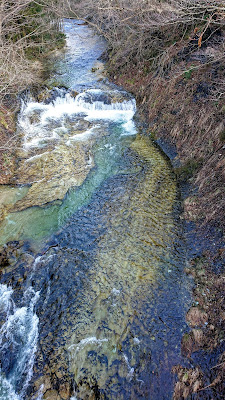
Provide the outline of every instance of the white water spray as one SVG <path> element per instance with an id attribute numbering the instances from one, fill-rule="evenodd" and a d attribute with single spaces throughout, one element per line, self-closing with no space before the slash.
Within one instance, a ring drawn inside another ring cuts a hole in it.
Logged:
<path id="1" fill-rule="evenodd" d="M 65 135 L 71 136 L 69 123 L 82 119 L 90 122 L 101 121 L 115 122 L 122 125 L 123 134 L 136 134 L 135 125 L 133 121 L 133 117 L 136 111 L 136 103 L 134 99 L 125 98 L 123 93 L 117 91 L 105 92 L 99 89 L 90 89 L 77 95 L 75 98 L 69 93 L 64 96 L 59 96 L 49 104 L 40 103 L 33 101 L 23 102 L 19 119 L 19 129 L 22 130 L 24 137 L 24 149 L 41 146 L 45 141 L 59 140 Z M 78 140 L 83 133 L 75 135 Z"/>
<path id="2" fill-rule="evenodd" d="M 12 300 L 13 290 L 5 285 L 0 285 L 0 304 L 1 318 L 5 321 L 0 330 L 0 355 L 11 354 L 11 360 L 6 362 L 7 366 L 3 361 L 0 371 L 0 400 L 22 400 L 25 396 L 28 385 L 33 373 L 33 367 L 37 343 L 38 337 L 38 318 L 34 311 L 35 304 L 39 296 L 39 292 L 35 293 L 32 288 L 28 288 L 24 293 L 23 300 L 25 304 L 23 307 L 17 308 Z"/>

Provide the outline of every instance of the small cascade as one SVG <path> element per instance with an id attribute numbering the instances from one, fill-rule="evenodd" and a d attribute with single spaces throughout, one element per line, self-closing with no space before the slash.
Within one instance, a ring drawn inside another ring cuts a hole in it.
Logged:
<path id="1" fill-rule="evenodd" d="M 36 147 L 43 146 L 44 142 L 48 142 L 54 140 L 61 140 L 64 135 L 71 136 L 71 129 L 73 132 L 74 124 L 78 119 L 91 122 L 100 121 L 112 121 L 123 125 L 123 129 L 130 134 L 136 134 L 135 124 L 132 120 L 136 110 L 136 102 L 125 93 L 116 90 L 107 92 L 99 89 L 90 89 L 79 94 L 75 97 L 70 93 L 59 92 L 56 98 L 49 103 L 43 102 L 39 103 L 29 99 L 22 102 L 22 106 L 19 118 L 19 130 L 24 134 L 24 148 Z M 126 124 L 129 124 L 129 130 L 127 130 Z"/>
<path id="2" fill-rule="evenodd" d="M 130 111 L 134 114 L 136 110 L 136 104 L 135 99 L 123 98 L 128 95 L 118 91 L 109 91 L 105 92 L 99 89 L 90 89 L 85 92 L 81 93 L 75 98 L 75 102 L 78 108 L 85 110 L 96 111 L 124 111 L 122 112 Z M 107 118 L 107 116 L 103 114 L 103 118 Z"/>
<path id="3" fill-rule="evenodd" d="M 28 288 L 23 295 L 23 300 L 24 306 L 17 308 L 14 303 L 13 298 L 13 290 L 5 285 L 0 284 L 0 317 L 3 322 L 0 331 L 0 354 L 1 358 L 0 381 L 0 400 L 20 400 L 24 398 L 28 385 L 33 373 L 33 367 L 38 337 L 38 324 L 39 320 L 34 311 L 34 307 L 40 293 L 35 293 L 32 288 Z"/>

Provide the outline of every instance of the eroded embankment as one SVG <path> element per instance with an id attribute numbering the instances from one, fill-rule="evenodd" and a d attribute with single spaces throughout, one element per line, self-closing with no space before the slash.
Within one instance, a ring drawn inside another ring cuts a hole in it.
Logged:
<path id="1" fill-rule="evenodd" d="M 223 58 L 225 31 L 220 31 L 205 42 L 201 48 L 189 38 L 180 48 L 174 48 L 174 55 L 168 63 L 166 72 L 162 74 L 147 72 L 146 65 L 135 67 L 129 65 L 127 69 L 118 71 L 114 68 L 111 72 L 116 82 L 135 94 L 149 134 L 159 143 L 174 144 L 177 154 L 174 165 L 182 187 L 188 183 L 184 191 L 184 207 L 183 218 L 187 221 L 189 246 L 197 247 L 191 254 L 190 268 L 186 271 L 194 277 L 194 305 L 186 316 L 190 327 L 190 333 L 184 336 L 182 344 L 183 352 L 193 363 L 193 369 L 189 370 L 179 367 L 173 371 L 179 376 L 174 393 L 174 399 L 192 398 L 201 399 L 215 398 L 222 399 L 224 392 L 224 323 L 225 319 L 224 306 L 224 231 L 225 219 L 224 210 L 225 192 L 224 185 L 225 167 L 224 148 L 225 118 L 224 97 L 222 93 L 222 85 L 225 67 Z"/>
<path id="2" fill-rule="evenodd" d="M 130 67 L 123 71 L 113 72 L 116 82 L 135 94 L 144 116 L 148 120 L 149 132 L 155 139 L 164 138 L 175 144 L 179 160 L 181 161 L 181 167 L 177 171 L 182 181 L 190 179 L 193 185 L 198 189 L 198 193 L 192 194 L 185 202 L 185 218 L 202 223 L 211 222 L 223 230 L 225 225 L 224 208 L 225 204 L 224 187 L 225 166 L 224 151 L 225 127 L 225 117 L 224 98 L 221 94 L 221 80 L 223 79 L 225 66 L 223 62 L 216 61 L 220 52 L 223 56 L 224 34 L 205 43 L 203 48 L 192 51 L 185 55 L 185 50 L 188 51 L 188 43 L 181 49 L 177 49 L 179 56 L 177 64 L 172 65 L 175 61 L 171 60 L 170 70 L 163 76 L 151 73 L 146 73 L 146 69 Z M 185 69 L 185 73 L 176 73 Z"/>

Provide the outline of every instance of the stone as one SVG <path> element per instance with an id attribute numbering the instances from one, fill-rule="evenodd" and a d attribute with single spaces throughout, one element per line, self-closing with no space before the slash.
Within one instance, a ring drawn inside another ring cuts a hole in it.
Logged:
<path id="1" fill-rule="evenodd" d="M 43 391 L 46 392 L 50 390 L 51 388 L 51 382 L 49 377 L 44 375 L 45 376 L 40 377 L 39 379 L 35 381 L 34 386 L 37 391 L 38 391 L 41 386 L 43 387 Z"/>
<path id="2" fill-rule="evenodd" d="M 200 217 L 199 212 L 199 205 L 196 196 L 191 196 L 193 197 L 188 197 L 184 202 L 184 215 L 187 220 L 194 221 L 198 221 Z"/>
<path id="3" fill-rule="evenodd" d="M 79 93 L 76 91 L 75 90 L 71 90 L 70 93 L 71 97 L 75 98 Z"/>
<path id="4" fill-rule="evenodd" d="M 47 390 L 43 396 L 43 400 L 61 400 L 61 399 L 57 391 L 55 390 Z"/>
<path id="5" fill-rule="evenodd" d="M 201 347 L 203 346 L 204 342 L 204 338 L 203 331 L 200 329 L 194 329 L 192 330 L 194 339 L 196 344 L 200 346 Z"/>
<path id="6" fill-rule="evenodd" d="M 3 247 L 1 247 L 0 250 L 0 267 L 4 267 L 9 265 L 9 262 L 7 252 L 5 248 Z"/>
<path id="7" fill-rule="evenodd" d="M 89 121 L 85 120 L 79 120 L 74 124 L 72 126 L 72 133 L 74 129 L 75 133 L 79 134 L 82 130 L 84 132 L 89 129 L 90 129 L 92 125 Z"/>
<path id="8" fill-rule="evenodd" d="M 66 383 L 61 384 L 59 388 L 59 393 L 62 399 L 65 400 L 69 400 L 70 396 L 70 386 L 68 382 L 64 382 Z"/>
<path id="9" fill-rule="evenodd" d="M 193 388 L 193 393 L 194 393 L 198 392 L 202 385 L 200 380 L 198 380 L 194 383 Z"/>
<path id="10" fill-rule="evenodd" d="M 205 325 L 206 322 L 207 324 L 208 318 L 207 314 L 203 311 L 202 311 L 197 307 L 191 307 L 186 316 L 186 319 L 189 324 L 192 328 L 196 327 L 200 327 Z"/>
<path id="11" fill-rule="evenodd" d="M 17 201 L 12 211 L 19 211 L 32 206 L 42 206 L 55 200 L 62 200 L 65 196 L 68 190 L 72 187 L 80 186 L 86 178 L 89 172 L 94 165 L 93 157 L 91 157 L 89 152 L 82 143 L 77 142 L 71 146 L 67 146 L 66 144 L 61 144 L 51 151 L 47 151 L 27 160 L 23 159 L 17 172 L 17 184 L 29 184 L 30 186 L 28 191 L 21 201 Z"/>

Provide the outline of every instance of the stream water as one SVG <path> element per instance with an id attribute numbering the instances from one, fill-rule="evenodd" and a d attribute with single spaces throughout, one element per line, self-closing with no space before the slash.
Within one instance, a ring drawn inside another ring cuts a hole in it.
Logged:
<path id="1" fill-rule="evenodd" d="M 64 27 L 67 38 L 67 48 L 53 59 L 54 72 L 47 84 L 55 87 L 39 94 L 38 99 L 27 94 L 23 99 L 18 120 L 18 133 L 22 138 L 22 146 L 18 153 L 17 186 L 1 188 L 5 215 L 1 223 L 0 243 L 6 245 L 7 261 L 1 272 L 0 299 L 0 354 L 1 358 L 0 381 L 0 400 L 44 399 L 48 400 L 91 399 L 171 399 L 173 386 L 172 366 L 182 362 L 180 347 L 181 337 L 186 329 L 185 314 L 189 302 L 188 283 L 183 272 L 186 256 L 179 216 L 179 195 L 174 175 L 168 160 L 149 138 L 143 135 L 135 122 L 136 104 L 132 96 L 104 79 L 103 64 L 98 60 L 105 48 L 105 42 L 79 21 L 65 20 Z"/>

